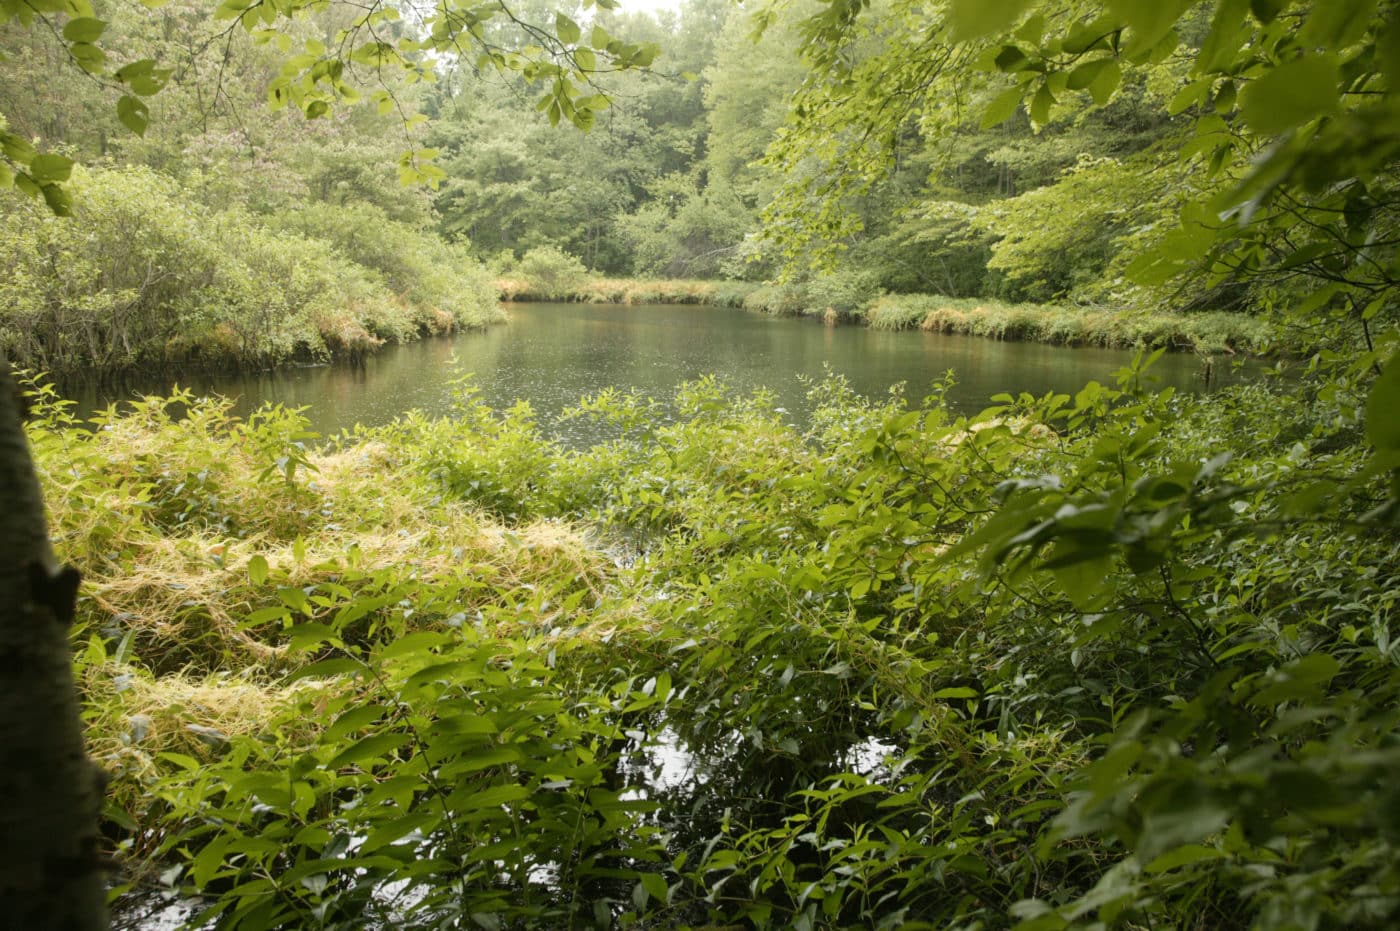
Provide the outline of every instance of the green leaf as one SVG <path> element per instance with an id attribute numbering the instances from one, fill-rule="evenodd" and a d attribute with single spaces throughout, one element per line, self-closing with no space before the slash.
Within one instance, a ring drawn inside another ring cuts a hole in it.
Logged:
<path id="1" fill-rule="evenodd" d="M 441 767 L 441 772 L 444 777 L 456 778 L 472 773 L 518 763 L 523 759 L 522 753 L 515 747 L 496 747 L 474 752 L 465 752 L 456 760 Z"/>
<path id="2" fill-rule="evenodd" d="M 70 20 L 63 28 L 63 36 L 72 43 L 91 43 L 96 41 L 107 27 L 104 21 L 88 17 L 81 17 Z"/>
<path id="3" fill-rule="evenodd" d="M 49 153 L 45 153 L 34 157 L 30 164 L 30 174 L 33 179 L 41 184 L 66 181 L 70 177 L 73 164 L 72 160 L 63 156 Z"/>
<path id="4" fill-rule="evenodd" d="M 581 31 L 576 22 L 561 12 L 557 12 L 555 22 L 556 34 L 560 41 L 569 45 L 577 43 L 581 36 Z"/>
<path id="5" fill-rule="evenodd" d="M 1112 593 L 1112 589 L 1108 582 L 1113 565 L 1111 555 L 1098 545 L 1081 546 L 1069 539 L 1059 541 L 1045 567 L 1050 570 L 1058 584 L 1079 611 L 1091 611 L 1101 607 Z"/>
<path id="6" fill-rule="evenodd" d="M 56 183 L 42 185 L 42 194 L 51 211 L 57 216 L 71 216 L 72 199 L 66 188 Z"/>
<path id="7" fill-rule="evenodd" d="M 1400 353 L 1393 355 L 1371 387 L 1366 406 L 1366 437 L 1377 450 L 1400 450 Z"/>
<path id="8" fill-rule="evenodd" d="M 407 735 L 400 733 L 383 733 L 369 736 L 354 743 L 340 752 L 327 763 L 325 768 L 335 770 L 351 764 L 364 764 L 373 762 L 384 758 L 404 744 L 408 740 Z"/>
<path id="9" fill-rule="evenodd" d="M 1323 653 L 1312 653 L 1288 663 L 1271 675 L 1263 688 L 1249 699 L 1249 704 L 1255 707 L 1268 708 L 1287 701 L 1309 700 L 1315 698 L 1322 687 L 1341 671 L 1340 663 L 1333 656 Z"/>
<path id="10" fill-rule="evenodd" d="M 323 744 L 332 744 L 353 731 L 359 730 L 378 722 L 385 712 L 385 708 L 381 705 L 373 704 L 353 708 L 340 715 L 322 734 L 320 738 Z"/>
<path id="11" fill-rule="evenodd" d="M 1275 20 L 1288 0 L 1249 0 L 1249 6 L 1255 17 L 1262 23 L 1267 25 Z"/>
<path id="12" fill-rule="evenodd" d="M 1066 86 L 1072 90 L 1083 90 L 1089 88 L 1102 71 L 1113 62 L 1113 58 L 1097 58 L 1081 64 L 1068 73 Z"/>
<path id="13" fill-rule="evenodd" d="M 141 96 L 150 96 L 160 92 L 172 72 L 168 69 L 157 68 L 157 62 L 152 59 L 142 59 L 122 67 L 113 74 L 116 79 L 130 88 L 132 92 Z"/>
<path id="14" fill-rule="evenodd" d="M 1208 80 L 1199 80 L 1190 83 L 1175 95 L 1168 105 L 1167 110 L 1169 114 L 1174 115 L 1180 114 L 1192 106 L 1202 104 L 1210 90 L 1212 82 Z"/>
<path id="15" fill-rule="evenodd" d="M 1149 803 L 1152 808 L 1144 819 L 1142 833 L 1137 852 L 1139 857 L 1154 863 L 1169 850 L 1201 839 L 1217 832 L 1227 824 L 1231 815 L 1230 807 L 1197 785 L 1189 782 L 1168 787 L 1166 791 L 1154 796 Z"/>
<path id="16" fill-rule="evenodd" d="M 1055 99 L 1047 84 L 1041 84 L 1032 101 L 1030 108 L 1031 119 L 1038 125 L 1043 126 L 1049 122 L 1050 107 L 1055 103 Z"/>
<path id="17" fill-rule="evenodd" d="M 461 806 L 461 810 L 466 811 L 478 810 L 484 808 L 496 808 L 508 803 L 528 798 L 531 793 L 523 786 L 515 784 L 504 784 L 490 787 L 474 793 L 467 798 Z"/>
<path id="18" fill-rule="evenodd" d="M 26 173 L 21 172 L 17 174 L 14 180 L 15 187 L 22 192 L 31 197 L 42 197 L 43 191 L 39 184 L 35 182 L 33 178 Z"/>
<path id="19" fill-rule="evenodd" d="M 6 157 L 20 164 L 27 164 L 37 155 L 37 151 L 32 144 L 22 137 L 18 135 L 0 130 L 0 145 Z"/>
<path id="20" fill-rule="evenodd" d="M 246 616 L 240 624 L 240 629 L 245 629 L 249 627 L 253 627 L 273 621 L 284 621 L 290 616 L 286 606 L 275 606 L 260 609 L 252 612 Z"/>
<path id="21" fill-rule="evenodd" d="M 1338 58 L 1334 55 L 1307 55 L 1278 67 L 1247 84 L 1240 94 L 1240 105 L 1244 119 L 1251 129 L 1263 135 L 1276 135 L 1322 115 L 1335 112 L 1341 103 L 1338 91 L 1339 73 Z"/>
<path id="22" fill-rule="evenodd" d="M 69 53 L 77 64 L 85 71 L 90 74 L 95 74 L 101 71 L 106 61 L 106 56 L 102 49 L 89 43 L 75 43 L 69 47 Z"/>
<path id="23" fill-rule="evenodd" d="M 367 668 L 363 662 L 345 657 L 321 661 L 299 669 L 289 674 L 284 681 L 287 684 L 307 678 L 333 678 L 349 675 L 360 675 L 365 673 Z"/>
<path id="24" fill-rule="evenodd" d="M 1299 40 L 1306 47 L 1324 47 L 1339 48 L 1352 44 L 1361 38 L 1373 20 L 1378 0 L 1328 0 L 1328 2 L 1314 4 L 1308 20 L 1299 34 Z"/>
<path id="25" fill-rule="evenodd" d="M 1008 45 L 1003 47 L 1000 53 L 996 56 L 995 63 L 999 71 L 1011 73 L 1025 69 L 1030 63 L 1030 59 L 1018 46 Z"/>
<path id="26" fill-rule="evenodd" d="M 1106 104 L 1120 85 L 1122 77 L 1122 67 L 1116 59 L 1110 59 L 1107 64 L 1095 77 L 1088 89 L 1095 103 L 1101 105 Z"/>
<path id="27" fill-rule="evenodd" d="M 1248 9 L 1248 0 L 1221 0 L 1212 19 L 1210 30 L 1197 56 L 1193 74 L 1207 74 L 1227 70 L 1248 34 L 1243 28 Z"/>
<path id="28" fill-rule="evenodd" d="M 987 108 L 983 115 L 981 125 L 983 129 L 991 128 L 1004 122 L 1016 113 L 1024 94 L 1019 86 L 1008 90 L 997 96 Z"/>
<path id="29" fill-rule="evenodd" d="M 651 897 L 660 902 L 666 902 L 668 899 L 669 887 L 663 875 L 652 873 L 644 873 L 639 876 L 639 882 Z"/>
<path id="30" fill-rule="evenodd" d="M 371 853 L 397 841 L 414 831 L 437 822 L 441 817 L 440 813 L 433 811 L 418 811 L 395 819 L 380 827 L 369 835 L 362 844 L 359 852 L 365 854 Z"/>
<path id="31" fill-rule="evenodd" d="M 1149 874 L 1169 871 L 1184 866 L 1209 860 L 1223 859 L 1227 855 L 1217 848 L 1192 844 L 1182 846 L 1158 856 L 1144 867 L 1144 871 Z"/>
<path id="32" fill-rule="evenodd" d="M 1130 28 L 1130 36 L 1123 53 L 1130 57 L 1139 56 L 1150 51 L 1168 35 L 1189 3 L 1182 0 L 1110 0 L 1109 7 L 1113 14 Z"/>
<path id="33" fill-rule="evenodd" d="M 953 0 L 948 16 L 952 31 L 952 38 L 956 41 L 965 41 L 1008 30 L 1019 18 L 1029 5 L 1029 0 Z"/>
<path id="34" fill-rule="evenodd" d="M 133 96 L 125 95 L 118 100 L 117 107 L 118 118 L 123 125 L 139 136 L 143 135 L 149 123 L 149 108 L 144 102 Z"/>

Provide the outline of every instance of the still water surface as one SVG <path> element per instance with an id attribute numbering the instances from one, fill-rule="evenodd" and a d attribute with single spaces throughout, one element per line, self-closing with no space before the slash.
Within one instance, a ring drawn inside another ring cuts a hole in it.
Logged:
<path id="1" fill-rule="evenodd" d="M 510 324 L 452 337 L 387 347 L 360 369 L 335 366 L 295 368 L 260 374 L 143 379 L 116 391 L 73 390 L 82 410 L 141 393 L 164 393 L 177 381 L 202 393 L 217 393 L 238 399 L 237 412 L 246 413 L 267 401 L 306 408 L 314 430 L 326 436 L 357 424 L 380 425 L 413 408 L 437 415 L 449 412 L 454 376 L 471 372 L 484 400 L 499 410 L 526 399 L 545 424 L 583 397 L 613 385 L 669 399 L 678 384 L 710 373 L 744 392 L 766 387 L 799 423 L 807 408 L 801 377 L 820 378 L 826 368 L 845 376 L 856 390 L 869 397 L 883 396 L 892 384 L 905 383 L 910 398 L 922 399 L 932 381 L 952 368 L 958 383 L 948 398 L 957 411 L 971 414 L 987 406 L 989 397 L 1000 392 L 1074 392 L 1092 378 L 1109 383 L 1113 372 L 1132 361 L 1133 352 L 1059 347 L 921 332 L 879 332 L 856 326 L 826 327 L 813 320 L 776 319 L 735 309 L 693 306 L 549 304 L 508 304 Z M 1200 360 L 1189 354 L 1166 354 L 1153 369 L 1163 385 L 1201 389 Z M 587 422 L 570 420 L 557 431 L 570 443 L 587 443 Z"/>

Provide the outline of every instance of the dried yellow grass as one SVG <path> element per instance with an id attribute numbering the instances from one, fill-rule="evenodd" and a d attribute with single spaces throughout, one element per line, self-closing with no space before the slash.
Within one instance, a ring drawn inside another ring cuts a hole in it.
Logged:
<path id="1" fill-rule="evenodd" d="M 87 588 L 99 627 L 113 626 L 132 632 L 137 654 L 156 671 L 278 666 L 282 660 L 282 649 L 266 641 L 275 629 L 245 630 L 245 618 L 255 610 L 277 604 L 277 588 L 303 588 L 339 579 L 351 563 L 351 549 L 358 574 L 391 569 L 401 577 L 445 585 L 477 581 L 460 605 L 464 610 L 492 602 L 495 593 L 556 584 L 562 579 L 587 589 L 596 601 L 614 566 L 579 530 L 556 522 L 540 522 L 511 530 L 483 520 L 466 508 L 448 507 L 435 514 L 444 523 L 320 534 L 308 542 L 274 541 L 261 536 L 239 540 L 204 534 L 151 538 L 130 549 L 131 562 L 89 570 Z M 251 582 L 247 568 L 254 557 L 261 557 L 269 565 L 270 579 L 259 587 Z"/>

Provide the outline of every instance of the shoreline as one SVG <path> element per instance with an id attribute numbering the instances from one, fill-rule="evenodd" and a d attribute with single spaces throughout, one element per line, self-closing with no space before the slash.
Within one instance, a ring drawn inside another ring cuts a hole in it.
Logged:
<path id="1" fill-rule="evenodd" d="M 1052 345 L 1114 349 L 1157 348 L 1208 355 L 1269 356 L 1279 351 L 1272 325 L 1245 314 L 1214 311 L 1180 314 L 1147 314 L 1058 305 L 1010 304 L 991 299 L 954 298 L 925 294 L 881 295 L 839 306 L 810 303 L 800 286 L 779 286 L 740 282 L 685 280 L 597 279 L 563 291 L 537 290 L 523 279 L 497 278 L 495 284 L 503 302 L 663 304 L 736 307 L 773 316 L 818 318 L 828 325 L 860 325 L 887 331 L 916 329 L 1010 341 L 1038 342 Z"/>

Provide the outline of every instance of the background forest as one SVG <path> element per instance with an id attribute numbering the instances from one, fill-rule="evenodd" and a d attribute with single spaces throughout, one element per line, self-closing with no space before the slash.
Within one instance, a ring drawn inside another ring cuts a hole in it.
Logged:
<path id="1" fill-rule="evenodd" d="M 1131 69 L 1116 93 L 1082 76 L 1058 112 L 1033 114 L 1008 102 L 1001 82 L 969 61 L 939 73 L 930 108 L 908 111 L 881 131 L 892 158 L 878 176 L 844 188 L 822 208 L 841 220 L 815 237 L 801 216 L 803 206 L 833 175 L 819 148 L 793 155 L 781 146 L 804 75 L 799 26 L 816 7 L 784 5 L 757 38 L 754 13 L 719 0 L 695 0 L 655 15 L 564 9 L 664 58 L 651 71 L 600 69 L 589 75 L 590 132 L 558 132 L 527 78 L 451 57 L 380 82 L 361 64 L 373 100 L 304 117 L 269 90 L 305 62 L 287 60 L 291 43 L 321 53 L 353 14 L 332 8 L 299 19 L 278 41 L 208 17 L 202 4 L 168 3 L 155 11 L 117 6 L 108 13 L 104 47 L 139 70 L 146 96 L 114 109 L 112 87 L 76 66 L 54 32 L 4 25 L 0 102 L 12 133 L 81 164 L 72 186 L 80 224 L 48 221 L 45 206 L 6 196 L 0 257 L 13 272 L 0 286 L 0 338 L 14 359 L 52 372 L 107 371 L 153 364 L 224 366 L 368 352 L 381 343 L 498 320 L 490 276 L 534 279 L 545 294 L 568 295 L 586 269 L 595 275 L 784 281 L 750 296 L 749 305 L 772 312 L 865 312 L 880 293 L 925 293 L 953 299 L 1064 303 L 1114 311 L 1158 306 L 1165 296 L 1176 310 L 1258 308 L 1246 285 L 1230 280 L 1146 289 L 1126 274 L 1189 200 L 1214 183 L 1203 165 L 1176 158 L 1193 122 L 1170 114 L 1191 105 L 1185 54 Z M 935 306 L 893 299 L 873 307 L 868 322 L 892 328 L 920 325 Z M 1213 349 L 1263 340 L 1237 322 L 1205 340 Z M 1183 26 L 1188 39 L 1208 25 L 1205 12 L 1192 12 Z M 552 6 L 520 9 L 524 19 L 553 23 Z M 502 49 L 527 38 L 497 26 Z M 432 165 L 425 184 L 408 185 L 420 163 Z M 874 33 L 857 43 L 874 51 L 882 40 Z M 1001 122 L 983 128 L 989 103 Z"/>

